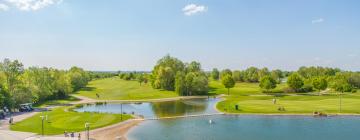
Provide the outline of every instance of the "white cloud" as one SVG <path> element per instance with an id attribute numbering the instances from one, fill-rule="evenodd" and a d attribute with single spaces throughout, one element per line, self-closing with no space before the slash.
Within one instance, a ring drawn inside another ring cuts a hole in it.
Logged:
<path id="1" fill-rule="evenodd" d="M 9 10 L 9 8 L 6 4 L 0 3 L 0 11 L 5 11 Z"/>
<path id="2" fill-rule="evenodd" d="M 190 16 L 198 13 L 205 12 L 207 11 L 207 7 L 206 7 L 203 5 L 189 4 L 185 6 L 182 10 L 185 15 Z"/>
<path id="3" fill-rule="evenodd" d="M 62 2 L 62 0 L 5 0 L 8 4 L 13 6 L 19 9 L 19 10 L 26 11 L 35 11 L 46 7 L 54 4 L 58 4 Z"/>
<path id="4" fill-rule="evenodd" d="M 315 19 L 311 21 L 313 23 L 311 24 L 321 23 L 325 21 L 325 19 L 321 18 L 317 18 L 319 19 Z"/>

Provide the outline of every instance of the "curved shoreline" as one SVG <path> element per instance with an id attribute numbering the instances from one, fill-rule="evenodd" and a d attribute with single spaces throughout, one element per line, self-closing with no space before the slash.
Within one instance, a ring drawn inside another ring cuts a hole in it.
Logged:
<path id="1" fill-rule="evenodd" d="M 108 139 L 112 139 L 121 137 L 123 139 L 127 140 L 127 134 L 133 130 L 134 126 L 136 126 L 146 119 L 141 119 L 135 115 L 134 119 L 130 119 L 126 121 L 107 126 L 100 128 L 94 129 L 90 131 L 91 137 L 97 140 Z M 207 96 L 191 96 L 167 98 L 159 99 L 137 100 L 100 100 L 92 99 L 87 97 L 76 95 L 70 95 L 80 99 L 80 101 L 76 101 L 71 103 L 72 105 L 81 104 L 101 102 L 117 103 L 126 102 L 126 103 L 131 102 L 154 102 L 173 101 L 178 100 L 195 99 L 199 99 L 210 98 Z M 215 115 L 219 115 L 240 116 L 315 116 L 311 113 L 231 113 L 220 111 L 217 107 L 218 103 L 226 99 L 222 97 L 227 95 L 217 95 L 216 98 L 220 98 L 220 100 L 214 104 L 213 109 L 220 113 Z M 340 113 L 342 114 L 334 113 L 328 113 L 329 117 L 340 116 L 360 116 L 360 114 L 346 113 Z M 165 119 L 175 119 L 180 117 L 169 117 Z M 181 118 L 186 117 L 193 117 L 191 116 L 181 116 Z M 81 132 L 84 137 L 86 132 Z M 215 96 L 210 96 L 211 99 Z"/>

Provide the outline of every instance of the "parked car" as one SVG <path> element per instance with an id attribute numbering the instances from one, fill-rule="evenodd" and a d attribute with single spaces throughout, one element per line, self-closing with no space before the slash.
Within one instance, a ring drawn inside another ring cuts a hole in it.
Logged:
<path id="1" fill-rule="evenodd" d="M 5 112 L 2 110 L 0 110 L 0 119 L 5 119 Z"/>
<path id="2" fill-rule="evenodd" d="M 34 110 L 31 103 L 28 103 L 24 104 L 20 104 L 20 106 L 19 111 L 22 112 L 30 112 Z"/>

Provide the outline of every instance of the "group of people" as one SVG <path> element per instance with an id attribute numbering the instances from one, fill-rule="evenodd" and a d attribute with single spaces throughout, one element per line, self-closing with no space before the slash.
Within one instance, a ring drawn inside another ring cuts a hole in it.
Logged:
<path id="1" fill-rule="evenodd" d="M 65 137 L 69 137 L 74 138 L 75 137 L 75 133 L 73 132 L 69 133 L 66 131 L 64 131 L 64 135 Z M 79 132 L 78 136 L 78 140 L 82 139 L 81 138 L 81 134 Z"/>

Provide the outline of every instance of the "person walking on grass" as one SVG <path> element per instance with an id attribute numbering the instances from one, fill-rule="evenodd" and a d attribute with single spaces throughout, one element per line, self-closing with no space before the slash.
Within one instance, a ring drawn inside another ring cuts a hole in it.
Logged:
<path id="1" fill-rule="evenodd" d="M 276 100 L 277 99 L 273 98 L 273 104 L 276 104 Z"/>

